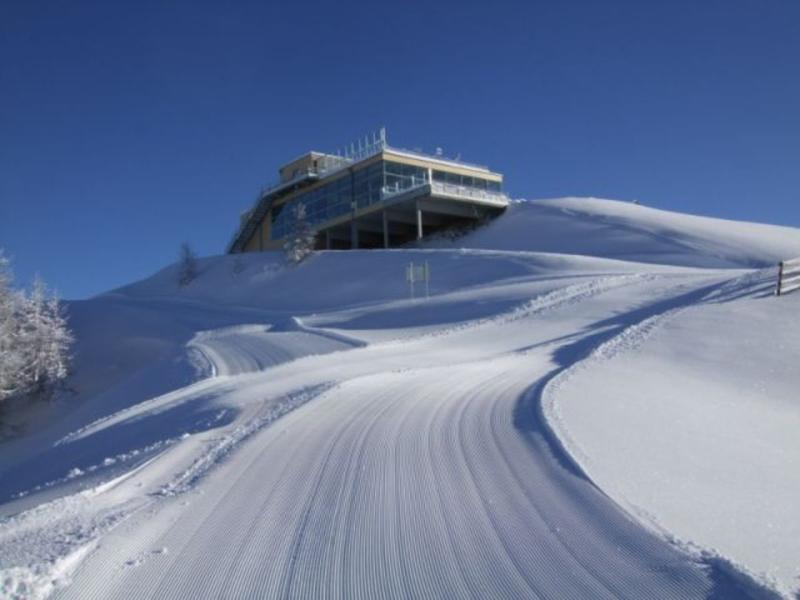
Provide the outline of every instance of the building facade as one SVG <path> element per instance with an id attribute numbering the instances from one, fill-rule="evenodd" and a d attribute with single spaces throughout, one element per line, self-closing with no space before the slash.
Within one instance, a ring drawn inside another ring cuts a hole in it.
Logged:
<path id="1" fill-rule="evenodd" d="M 298 207 L 302 205 L 306 220 L 317 233 L 317 247 L 326 249 L 389 248 L 417 240 L 431 233 L 457 225 L 476 222 L 500 214 L 509 203 L 502 189 L 503 176 L 483 166 L 390 147 L 383 129 L 340 154 L 310 152 L 279 168 L 280 182 L 262 192 L 253 208 L 242 215 L 240 225 L 228 248 L 230 253 L 280 249 L 295 226 Z"/>

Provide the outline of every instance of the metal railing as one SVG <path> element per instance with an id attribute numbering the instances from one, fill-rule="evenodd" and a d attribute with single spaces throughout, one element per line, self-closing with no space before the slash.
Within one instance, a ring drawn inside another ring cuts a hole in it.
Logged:
<path id="1" fill-rule="evenodd" d="M 426 177 L 419 178 L 419 177 L 412 176 L 402 182 L 398 182 L 392 185 L 384 185 L 381 189 L 381 200 L 385 200 L 410 191 L 421 188 L 429 183 L 428 178 Z"/>
<path id="2" fill-rule="evenodd" d="M 776 288 L 776 295 L 780 296 L 800 289 L 800 257 L 783 261 L 779 263 L 779 267 L 778 278 Z"/>
<path id="3" fill-rule="evenodd" d="M 431 185 L 431 192 L 487 200 L 495 200 L 500 201 L 509 199 L 503 192 L 458 185 L 435 181 L 429 181 L 427 177 L 421 178 L 411 177 L 409 184 L 401 183 L 397 183 L 391 186 L 384 186 L 381 190 L 381 199 L 387 199 L 422 187 L 427 185 Z"/>
<path id="4" fill-rule="evenodd" d="M 503 192 L 499 191 L 485 190 L 483 189 L 434 181 L 432 184 L 432 191 L 440 193 L 462 196 L 479 199 L 494 200 L 507 200 L 508 198 Z"/>

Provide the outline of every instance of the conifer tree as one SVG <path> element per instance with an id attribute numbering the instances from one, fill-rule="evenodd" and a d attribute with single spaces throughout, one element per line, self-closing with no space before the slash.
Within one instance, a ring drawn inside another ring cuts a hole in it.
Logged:
<path id="1" fill-rule="evenodd" d="M 292 264 L 298 264 L 312 254 L 316 245 L 316 233 L 312 228 L 307 218 L 305 205 L 300 203 L 292 210 L 293 224 L 292 229 L 284 245 L 284 249 L 287 260 Z"/>
<path id="2" fill-rule="evenodd" d="M 182 287 L 187 285 L 197 277 L 197 263 L 196 256 L 190 245 L 186 242 L 183 242 L 180 247 L 179 260 L 179 279 L 178 283 Z"/>
<path id="3" fill-rule="evenodd" d="M 11 284 L 13 279 L 8 260 L 0 253 L 0 401 L 17 395 L 50 393 L 67 375 L 73 337 L 69 329 L 60 303 L 55 295 L 51 295 L 43 281 L 37 277 L 29 294 L 14 290 Z"/>

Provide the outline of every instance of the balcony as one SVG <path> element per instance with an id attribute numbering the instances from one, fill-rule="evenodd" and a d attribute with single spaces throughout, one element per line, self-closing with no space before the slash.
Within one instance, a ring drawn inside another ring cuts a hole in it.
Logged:
<path id="1" fill-rule="evenodd" d="M 406 197 L 422 196 L 426 195 L 442 197 L 459 200 L 476 200 L 483 203 L 495 206 L 506 206 L 509 199 L 502 191 L 494 191 L 436 181 L 430 181 L 426 178 L 411 177 L 409 179 L 391 186 L 384 186 L 381 191 L 381 200 L 386 201 Z"/>

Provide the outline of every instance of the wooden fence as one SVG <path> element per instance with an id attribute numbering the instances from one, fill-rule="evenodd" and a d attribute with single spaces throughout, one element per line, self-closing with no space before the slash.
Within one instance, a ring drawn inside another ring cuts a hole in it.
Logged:
<path id="1" fill-rule="evenodd" d="M 800 289 L 800 258 L 796 258 L 790 260 L 782 261 L 779 265 L 779 271 L 776 291 L 776 295 L 780 296 Z"/>

